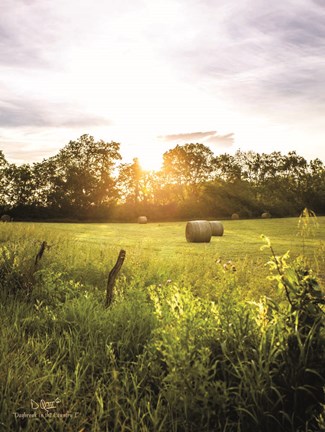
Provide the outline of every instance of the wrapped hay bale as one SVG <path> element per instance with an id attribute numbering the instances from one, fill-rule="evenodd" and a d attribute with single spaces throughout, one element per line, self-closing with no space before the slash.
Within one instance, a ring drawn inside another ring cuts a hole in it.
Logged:
<path id="1" fill-rule="evenodd" d="M 138 219 L 138 223 L 141 224 L 147 224 L 148 220 L 147 222 L 147 217 L 145 216 L 139 216 Z"/>
<path id="2" fill-rule="evenodd" d="M 238 214 L 237 213 L 233 213 L 231 217 L 232 220 L 239 220 L 240 219 Z"/>
<path id="3" fill-rule="evenodd" d="M 261 216 L 261 218 L 265 219 L 270 218 L 271 218 L 271 214 L 268 212 L 263 212 Z"/>
<path id="4" fill-rule="evenodd" d="M 5 214 L 1 216 L 1 221 L 4 222 L 9 222 L 11 221 L 11 217 L 9 215 Z"/>
<path id="5" fill-rule="evenodd" d="M 224 228 L 221 222 L 219 221 L 209 221 L 211 229 L 212 235 L 213 236 L 223 236 L 224 230 Z"/>
<path id="6" fill-rule="evenodd" d="M 187 242 L 193 242 L 200 243 L 204 242 L 206 243 L 210 242 L 212 234 L 212 232 L 210 224 L 208 221 L 198 220 L 197 221 L 193 221 L 187 222 L 186 229 L 186 238 Z"/>

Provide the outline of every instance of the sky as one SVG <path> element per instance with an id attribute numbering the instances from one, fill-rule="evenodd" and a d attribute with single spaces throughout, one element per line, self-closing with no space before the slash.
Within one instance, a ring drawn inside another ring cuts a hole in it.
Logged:
<path id="1" fill-rule="evenodd" d="M 325 0 L 177 0 L 0 0 L 0 148 L 11 163 L 32 163 L 54 155 L 69 142 L 85 134 L 93 135 L 96 140 L 121 142 L 121 153 L 125 163 L 137 156 L 145 169 L 158 169 L 165 150 L 190 142 L 198 142 L 209 146 L 215 154 L 234 153 L 237 149 L 264 152 L 280 151 L 284 153 L 294 150 L 308 160 L 318 158 L 325 160 Z"/>

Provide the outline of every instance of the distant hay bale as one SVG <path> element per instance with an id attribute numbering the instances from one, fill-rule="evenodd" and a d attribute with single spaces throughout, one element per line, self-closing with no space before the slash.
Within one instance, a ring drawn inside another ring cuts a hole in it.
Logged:
<path id="1" fill-rule="evenodd" d="M 212 235 L 213 236 L 223 236 L 224 230 L 224 228 L 221 222 L 219 221 L 209 221 L 211 229 Z"/>
<path id="2" fill-rule="evenodd" d="M 268 212 L 264 212 L 261 214 L 261 218 L 265 219 L 270 218 L 271 218 L 271 214 Z"/>
<path id="3" fill-rule="evenodd" d="M 186 233 L 185 231 L 187 243 L 188 242 L 203 243 L 207 243 L 211 241 L 212 232 L 210 224 L 208 221 L 198 220 L 196 221 L 191 221 L 187 222 L 186 229 Z"/>
<path id="4" fill-rule="evenodd" d="M 146 216 L 139 216 L 138 219 L 138 223 L 141 224 L 147 224 L 148 221 Z"/>
<path id="5" fill-rule="evenodd" d="M 11 221 L 11 217 L 9 215 L 5 214 L 1 216 L 1 221 L 4 222 L 9 222 Z"/>
<path id="6" fill-rule="evenodd" d="M 232 220 L 239 220 L 240 218 L 238 214 L 237 213 L 233 213 L 231 217 Z"/>

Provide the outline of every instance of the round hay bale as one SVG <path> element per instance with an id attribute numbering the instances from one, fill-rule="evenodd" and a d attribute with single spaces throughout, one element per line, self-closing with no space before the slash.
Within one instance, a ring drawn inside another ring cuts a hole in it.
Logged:
<path id="1" fill-rule="evenodd" d="M 146 216 L 139 216 L 138 219 L 138 223 L 141 224 L 147 224 L 148 221 Z"/>
<path id="2" fill-rule="evenodd" d="M 9 222 L 11 221 L 11 217 L 9 215 L 5 214 L 1 216 L 1 221 L 4 222 Z"/>
<path id="3" fill-rule="evenodd" d="M 231 217 L 232 220 L 239 220 L 240 218 L 238 214 L 237 213 L 233 213 Z"/>
<path id="4" fill-rule="evenodd" d="M 213 236 L 223 236 L 224 230 L 224 228 L 221 222 L 219 221 L 209 221 L 211 229 L 212 235 Z"/>
<path id="5" fill-rule="evenodd" d="M 265 219 L 270 218 L 271 218 L 271 214 L 268 212 L 263 212 L 261 216 L 261 218 Z"/>
<path id="6" fill-rule="evenodd" d="M 187 222 L 185 235 L 186 233 L 186 238 L 187 242 L 203 243 L 207 243 L 211 241 L 212 232 L 210 224 L 208 221 L 198 220 L 197 221 L 193 221 Z"/>

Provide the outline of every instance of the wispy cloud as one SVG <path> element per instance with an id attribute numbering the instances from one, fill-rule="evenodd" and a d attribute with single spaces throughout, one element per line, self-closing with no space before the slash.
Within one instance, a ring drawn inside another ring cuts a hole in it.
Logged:
<path id="1" fill-rule="evenodd" d="M 0 51 L 1 65 L 8 67 L 20 67 L 24 69 L 28 68 L 45 67 L 49 67 L 49 55 L 56 42 L 56 34 L 55 29 L 58 23 L 57 17 L 52 13 L 53 9 L 47 0 L 41 2 L 37 0 L 2 0 L 1 4 L 0 21 Z"/>
<path id="2" fill-rule="evenodd" d="M 14 128 L 29 127 L 39 128 L 40 127 L 67 127 L 72 128 L 100 126 L 106 126 L 112 124 L 109 119 L 91 114 L 81 111 L 76 107 L 58 103 L 46 103 L 45 101 L 21 100 L 13 99 L 0 101 L 0 127 Z"/>
<path id="3" fill-rule="evenodd" d="M 19 164 L 26 163 L 26 161 L 32 161 L 34 162 L 43 160 L 50 156 L 54 153 L 53 149 L 46 149 L 41 155 L 39 150 L 31 150 L 26 147 L 26 144 L 17 142 L 16 141 L 14 150 L 10 150 L 5 152 L 5 157 L 10 160 L 14 162 Z"/>
<path id="4" fill-rule="evenodd" d="M 216 132 L 218 131 L 209 131 L 205 132 L 199 132 L 185 133 L 173 134 L 157 137 L 161 140 L 168 142 L 172 142 L 180 144 L 197 142 L 211 145 L 219 147 L 231 147 L 234 143 L 234 133 L 230 133 L 225 135 L 221 135 Z"/>
<path id="5" fill-rule="evenodd" d="M 179 140 L 183 141 L 186 140 L 191 141 L 200 140 L 210 136 L 216 134 L 216 131 L 210 131 L 206 132 L 202 132 L 184 133 L 174 134 L 162 136 L 157 137 L 165 141 L 175 141 Z"/>
<path id="6" fill-rule="evenodd" d="M 286 106 L 294 101 L 299 102 L 294 108 L 304 110 L 304 104 L 316 104 L 325 109 L 324 91 L 325 61 L 325 5 L 319 1 L 305 0 L 273 1 L 271 7 L 263 0 L 254 0 L 242 3 L 230 0 L 229 2 L 204 2 L 204 7 L 198 9 L 195 1 L 190 2 L 197 15 L 189 14 L 186 27 L 199 28 L 201 32 L 193 38 L 187 37 L 181 46 L 176 44 L 172 48 L 165 40 L 162 49 L 170 50 L 179 69 L 189 81 L 203 79 L 201 85 L 209 91 L 217 93 L 243 107 L 271 109 L 274 104 Z M 198 25 L 199 21 L 204 22 L 204 27 Z"/>
<path id="7" fill-rule="evenodd" d="M 13 143 L 38 141 L 41 130 L 48 128 L 48 144 L 57 143 L 69 128 L 71 135 L 88 132 L 87 128 L 101 128 L 106 134 L 114 129 L 115 138 L 120 134 L 130 147 L 138 144 L 139 154 L 145 138 L 147 147 L 159 135 L 160 146 L 176 142 L 200 141 L 208 145 L 233 149 L 235 145 L 243 147 L 243 141 L 254 150 L 274 148 L 274 143 L 285 150 L 294 148 L 324 158 L 325 66 L 325 5 L 323 0 L 268 0 L 167 0 L 154 2 L 150 0 L 96 0 L 96 6 L 85 0 L 0 0 L 0 128 Z M 200 132 L 169 134 L 175 130 Z M 217 125 L 222 134 L 213 130 Z M 45 149 L 43 144 L 39 149 L 40 153 Z M 307 136 L 309 145 L 304 145 Z"/>
<path id="8" fill-rule="evenodd" d="M 218 134 L 209 137 L 205 142 L 209 144 L 211 144 L 217 147 L 221 147 L 225 148 L 233 146 L 234 142 L 234 133 L 229 133 L 231 134 L 221 135 L 216 135 Z"/>
<path id="9" fill-rule="evenodd" d="M 58 150 L 58 146 L 53 145 L 46 143 L 41 150 L 39 145 L 34 142 L 35 137 L 34 134 L 32 135 L 33 141 L 31 142 L 28 138 L 28 132 L 20 134 L 13 139 L 9 134 L 0 134 L 1 149 L 3 152 L 7 161 L 11 163 L 16 163 L 20 164 L 28 162 L 33 162 L 40 161 L 55 154 Z"/>

